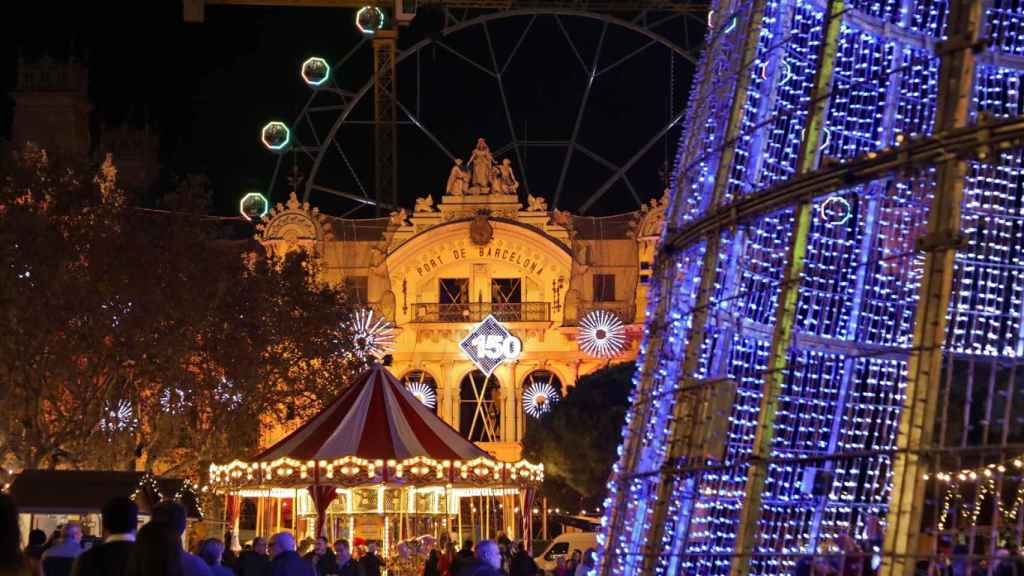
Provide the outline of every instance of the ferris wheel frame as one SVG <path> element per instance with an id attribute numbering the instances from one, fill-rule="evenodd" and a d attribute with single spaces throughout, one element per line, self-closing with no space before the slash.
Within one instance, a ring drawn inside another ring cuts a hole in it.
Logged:
<path id="1" fill-rule="evenodd" d="M 527 8 L 486 13 L 447 25 L 439 34 L 421 40 L 396 54 L 393 62 L 395 66 L 430 46 L 436 46 L 451 53 L 464 62 L 493 78 L 496 82 L 511 140 L 494 150 L 496 155 L 512 151 L 520 168 L 523 193 L 529 194 L 530 190 L 523 149 L 530 145 L 562 147 L 566 150 L 551 205 L 557 209 L 573 156 L 577 152 L 609 170 L 611 174 L 579 207 L 579 213 L 584 214 L 618 182 L 622 180 L 639 208 L 644 202 L 629 179 L 627 172 L 684 119 L 685 106 L 675 113 L 623 163 L 616 163 L 603 157 L 579 142 L 579 132 L 594 82 L 598 77 L 632 59 L 655 45 L 666 47 L 674 54 L 696 65 L 697 57 L 693 52 L 654 30 L 680 17 L 701 20 L 688 12 L 673 12 L 655 20 L 648 20 L 646 10 L 630 21 L 610 14 L 561 8 Z M 571 133 L 567 140 L 536 142 L 521 138 L 517 135 L 502 77 L 538 17 L 553 16 L 588 78 Z M 285 157 L 281 152 L 293 151 L 307 154 L 312 160 L 312 167 L 303 184 L 302 200 L 307 203 L 315 190 L 358 203 L 350 212 L 365 206 L 397 210 L 398 206 L 373 196 L 367 191 L 340 144 L 336 140 L 339 130 L 349 121 L 349 117 L 376 84 L 373 75 L 356 91 L 343 90 L 336 85 L 337 71 L 372 40 L 373 36 L 365 36 L 331 67 L 329 82 L 311 87 L 312 91 L 292 126 L 292 145 L 278 153 L 267 196 L 272 198 Z M 561 21 L 563 17 L 602 21 L 601 35 L 591 65 L 584 62 L 577 47 Z M 610 25 L 647 37 L 646 43 L 603 68 L 598 68 L 604 39 Z M 488 24 L 495 21 L 519 17 L 530 17 L 511 52 L 499 66 Z M 332 145 L 336 148 L 361 193 L 348 192 L 318 183 L 317 176 Z M 476 26 L 482 27 L 487 42 L 491 68 L 479 64 L 445 41 L 451 35 Z M 314 145 L 300 141 L 296 127 L 300 121 L 312 122 L 310 111 L 338 110 L 338 114 L 328 132 L 321 138 L 313 128 Z M 402 104 L 397 94 L 393 94 L 394 101 L 404 120 L 399 123 L 415 125 L 445 156 L 454 161 L 456 157 L 410 108 Z M 342 102 L 334 106 L 314 106 L 319 91 L 336 94 Z"/>

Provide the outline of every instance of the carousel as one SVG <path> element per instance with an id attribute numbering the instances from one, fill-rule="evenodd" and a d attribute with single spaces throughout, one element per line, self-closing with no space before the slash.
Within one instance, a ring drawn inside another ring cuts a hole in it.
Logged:
<path id="1" fill-rule="evenodd" d="M 543 479 L 543 467 L 524 461 L 500 462 L 456 432 L 413 395 L 384 367 L 376 363 L 358 378 L 349 389 L 315 417 L 251 460 L 210 466 L 210 487 L 226 497 L 226 521 L 238 535 L 239 511 L 244 498 L 256 501 L 256 533 L 265 536 L 281 530 L 292 530 L 297 539 L 322 535 L 331 541 L 344 537 L 353 542 L 378 542 L 385 557 L 393 554 L 399 543 L 423 541 L 457 533 L 459 540 L 493 538 L 501 532 L 514 539 L 530 535 L 533 492 Z"/>

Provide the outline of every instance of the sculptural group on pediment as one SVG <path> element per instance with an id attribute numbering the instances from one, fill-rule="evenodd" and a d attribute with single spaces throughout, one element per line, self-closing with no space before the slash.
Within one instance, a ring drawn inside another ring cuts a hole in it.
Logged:
<path id="1" fill-rule="evenodd" d="M 454 196 L 496 194 L 517 194 L 519 184 L 512 169 L 510 160 L 506 158 L 501 163 L 497 163 L 483 138 L 478 138 L 477 143 L 469 157 L 468 166 L 464 167 L 462 159 L 456 159 L 455 163 L 450 172 L 446 187 L 446 193 Z"/>

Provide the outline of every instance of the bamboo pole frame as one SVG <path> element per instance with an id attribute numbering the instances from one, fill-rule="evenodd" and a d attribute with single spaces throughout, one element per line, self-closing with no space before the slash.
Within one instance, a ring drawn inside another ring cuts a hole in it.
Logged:
<path id="1" fill-rule="evenodd" d="M 923 476 L 929 465 L 927 451 L 934 443 L 933 435 L 937 409 L 946 329 L 946 317 L 953 280 L 955 251 L 961 240 L 961 211 L 966 163 L 960 158 L 951 157 L 937 166 L 937 187 L 931 203 L 927 233 L 917 241 L 917 248 L 925 252 L 925 261 L 914 322 L 914 331 L 907 371 L 907 380 L 893 462 L 893 485 L 884 542 L 880 576 L 912 576 L 921 538 L 921 524 L 926 483 Z M 975 48 L 981 24 L 981 2 L 977 0 L 957 0 L 950 2 L 947 27 L 949 40 L 938 46 L 941 58 L 934 133 L 939 135 L 966 125 L 975 71 Z"/>

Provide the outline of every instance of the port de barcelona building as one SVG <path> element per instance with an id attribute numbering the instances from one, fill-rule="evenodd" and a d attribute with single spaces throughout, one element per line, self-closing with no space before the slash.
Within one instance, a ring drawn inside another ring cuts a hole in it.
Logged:
<path id="1" fill-rule="evenodd" d="M 637 355 L 652 261 L 664 217 L 664 200 L 653 200 L 641 210 L 607 217 L 587 217 L 550 209 L 543 198 L 527 195 L 522 202 L 511 164 L 474 152 L 464 168 L 460 161 L 432 195 L 427 189 L 410 212 L 403 209 L 381 218 L 346 219 L 327 216 L 295 196 L 272 210 L 258 227 L 257 238 L 273 254 L 302 248 L 316 255 L 324 281 L 346 287 L 365 311 L 358 319 L 366 333 L 379 334 L 393 373 L 418 397 L 455 429 L 503 461 L 520 458 L 520 441 L 531 420 L 561 399 L 580 377 L 615 362 L 632 361 Z M 486 142 L 480 139 L 473 152 L 486 149 Z"/>

